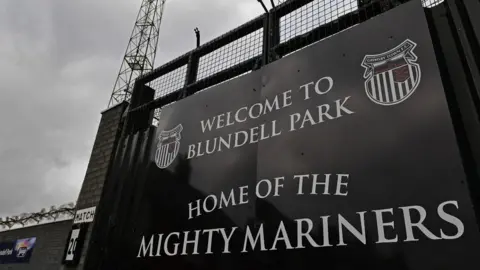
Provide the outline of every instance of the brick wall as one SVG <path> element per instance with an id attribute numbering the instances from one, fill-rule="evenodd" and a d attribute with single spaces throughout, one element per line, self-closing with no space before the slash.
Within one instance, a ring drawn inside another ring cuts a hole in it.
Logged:
<path id="1" fill-rule="evenodd" d="M 77 202 L 77 210 L 97 206 L 100 200 L 102 193 L 105 180 L 106 179 L 109 167 L 116 145 L 116 140 L 121 130 L 121 124 L 122 116 L 127 106 L 127 103 L 122 103 L 103 112 L 95 140 L 89 163 L 87 168 L 85 177 Z M 89 226 L 82 251 L 82 255 L 78 267 L 70 267 L 67 269 L 83 269 L 84 264 L 92 229 L 93 226 Z"/>
<path id="2" fill-rule="evenodd" d="M 0 264 L 0 270 L 47 270 L 60 269 L 62 268 L 61 264 L 65 246 L 68 234 L 71 228 L 72 220 L 52 223 L 8 231 L 0 232 L 0 242 L 6 242 L 24 238 L 36 237 L 36 243 L 29 263 L 15 264 Z"/>

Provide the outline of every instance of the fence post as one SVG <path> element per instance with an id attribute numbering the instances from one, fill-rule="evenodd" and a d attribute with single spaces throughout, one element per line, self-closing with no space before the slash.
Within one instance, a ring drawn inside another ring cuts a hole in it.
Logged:
<path id="1" fill-rule="evenodd" d="M 477 49 L 478 51 L 478 41 L 476 38 L 474 33 L 471 33 L 473 30 L 469 28 L 471 26 L 466 24 L 466 22 L 469 22 L 468 14 L 462 14 L 460 9 L 457 3 L 458 1 L 447 0 L 445 4 L 448 7 L 452 22 L 457 35 L 457 41 L 459 44 L 460 50 L 463 50 L 465 64 L 468 68 L 470 75 L 470 82 L 471 86 L 470 87 L 475 89 L 475 99 L 478 103 L 477 106 L 477 110 L 480 114 L 480 68 L 476 62 L 476 57 L 480 52 L 474 50 Z"/>
<path id="2" fill-rule="evenodd" d="M 136 110 L 132 112 L 127 111 L 127 117 L 125 130 L 126 134 L 130 134 L 134 133 L 139 130 L 148 128 L 152 121 L 153 115 L 153 110 L 146 109 Z M 130 103 L 129 110 L 131 110 L 142 106 L 154 100 L 155 90 L 148 86 L 143 83 L 137 81 L 134 86 Z"/>
<path id="3" fill-rule="evenodd" d="M 188 62 L 187 67 L 186 75 L 185 79 L 184 88 L 181 95 L 179 95 L 179 99 L 181 99 L 185 98 L 188 94 L 186 90 L 190 84 L 196 82 L 198 72 L 199 62 L 199 58 L 200 58 L 197 54 L 195 50 L 190 53 Z"/>
<path id="4" fill-rule="evenodd" d="M 480 13 L 480 1 L 461 1 L 457 2 L 457 4 L 464 12 L 463 16 L 467 17 L 469 18 L 467 18 L 472 29 L 472 31 L 476 39 L 476 46 L 479 51 L 476 53 L 480 54 L 480 44 L 479 46 L 480 40 L 480 16 L 477 15 Z"/>
<path id="5" fill-rule="evenodd" d="M 280 18 L 277 14 L 277 9 L 275 6 L 271 11 L 269 15 L 269 44 L 268 42 L 269 50 L 269 54 L 268 62 L 270 63 L 275 61 L 281 58 L 281 56 L 277 54 L 275 50 L 276 46 L 280 44 Z"/>
<path id="6" fill-rule="evenodd" d="M 265 13 L 263 20 L 263 39 L 262 58 L 262 66 L 263 66 L 269 63 L 269 58 L 270 48 L 269 44 L 270 38 L 270 26 L 269 19 L 270 15 L 269 13 Z"/>

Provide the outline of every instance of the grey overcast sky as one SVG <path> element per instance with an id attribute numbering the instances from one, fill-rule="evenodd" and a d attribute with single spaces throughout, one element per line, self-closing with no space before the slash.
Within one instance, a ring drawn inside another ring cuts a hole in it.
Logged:
<path id="1" fill-rule="evenodd" d="M 0 217 L 34 211 L 54 205 L 76 201 L 82 183 L 100 119 L 100 112 L 105 109 L 142 0 L 87 0 L 75 1 L 53 0 L 1 0 L 0 8 L 0 111 Z M 256 0 L 167 0 L 161 30 L 156 67 L 193 48 L 196 44 L 193 28 L 200 27 L 203 43 L 237 26 L 262 13 L 262 8 Z"/>

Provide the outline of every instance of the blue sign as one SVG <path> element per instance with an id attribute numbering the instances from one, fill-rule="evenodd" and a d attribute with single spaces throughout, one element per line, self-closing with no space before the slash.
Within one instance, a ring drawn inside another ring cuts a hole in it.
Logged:
<path id="1" fill-rule="evenodd" d="M 21 239 L 14 241 L 10 242 L 6 242 L 0 243 L 0 264 L 28 263 L 32 254 L 36 242 L 36 238 L 27 238 L 25 239 Z"/>

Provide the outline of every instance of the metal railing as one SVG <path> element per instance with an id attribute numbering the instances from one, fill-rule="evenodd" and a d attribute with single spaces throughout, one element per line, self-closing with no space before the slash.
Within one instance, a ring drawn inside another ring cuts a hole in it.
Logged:
<path id="1" fill-rule="evenodd" d="M 153 100 L 139 104 L 133 104 L 130 113 L 139 110 L 155 110 L 153 117 L 154 125 L 159 116 L 161 107 L 204 89 L 249 72 L 309 45 L 376 16 L 410 0 L 289 0 L 277 5 L 266 13 L 183 55 L 159 67 L 137 79 L 135 88 L 146 87 L 154 91 Z M 422 0 L 424 7 L 429 8 L 440 4 L 445 0 Z"/>

